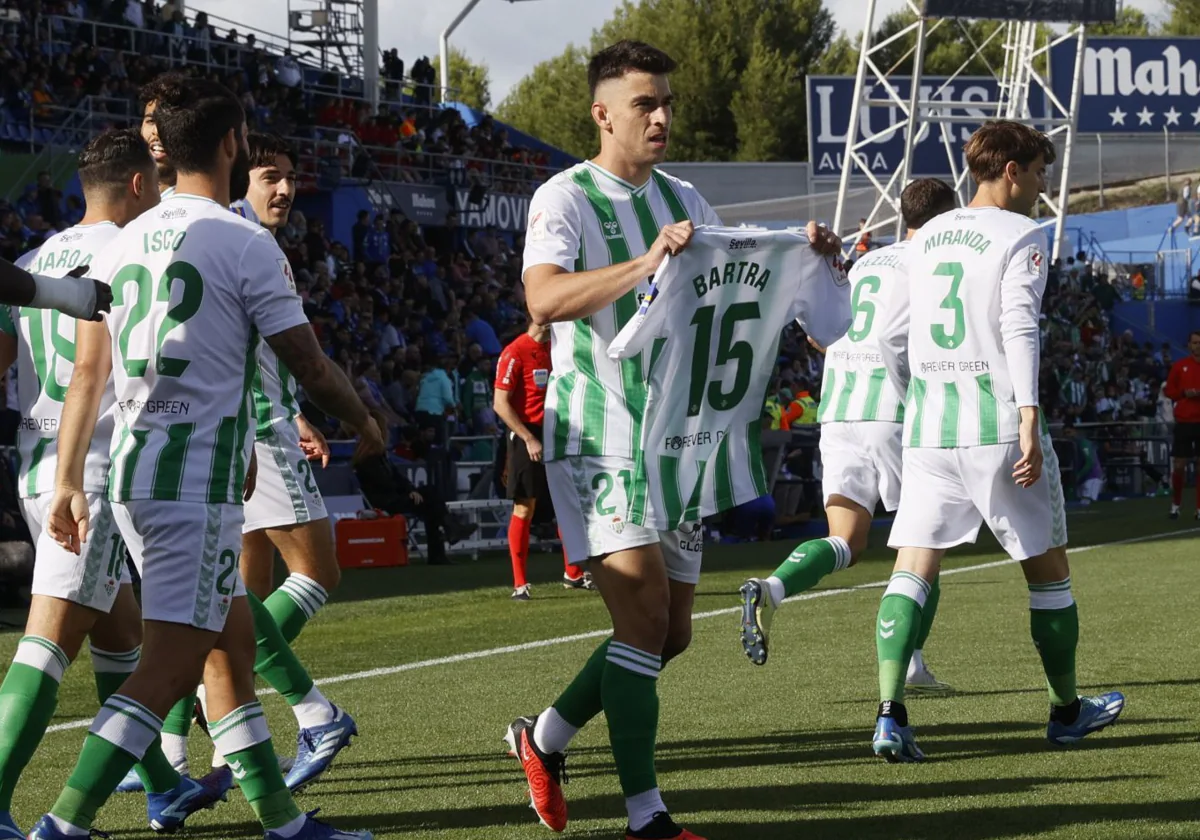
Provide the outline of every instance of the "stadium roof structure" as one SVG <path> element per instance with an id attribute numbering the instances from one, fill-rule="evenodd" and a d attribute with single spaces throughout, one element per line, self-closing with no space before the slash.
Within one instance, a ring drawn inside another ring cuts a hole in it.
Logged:
<path id="1" fill-rule="evenodd" d="M 925 130 L 939 132 L 956 192 L 966 194 L 968 173 L 958 144 L 952 138 L 951 125 L 980 122 L 978 111 L 986 111 L 989 118 L 1009 119 L 1039 128 L 1053 138 L 1061 150 L 1057 167 L 1060 185 L 1056 196 L 1043 192 L 1042 199 L 1054 217 L 1053 253 L 1056 258 L 1063 241 L 1066 200 L 1076 128 L 1086 41 L 1085 21 L 1111 19 L 1107 10 L 1095 11 L 1095 0 L 1069 0 L 1048 4 L 1008 0 L 980 5 L 950 0 L 905 0 L 905 9 L 916 15 L 916 21 L 878 42 L 874 29 L 878 0 L 867 0 L 861 43 L 833 228 L 841 235 L 852 233 L 845 226 L 860 215 L 848 212 L 861 206 L 861 183 L 851 184 L 856 172 L 864 176 L 875 199 L 869 212 L 865 214 L 867 231 L 903 235 L 903 222 L 899 210 L 899 193 L 910 180 L 918 135 Z M 927 34 L 940 26 L 957 26 L 973 51 L 952 76 L 927 95 L 922 83 Z M 950 82 L 960 77 L 978 57 L 998 82 L 999 95 L 995 103 L 955 101 L 940 96 Z M 1064 102 L 1057 98 L 1037 64 L 1057 43 L 1078 41 L 1070 99 Z M 896 131 L 904 131 L 903 162 L 887 177 L 872 172 L 867 155 L 875 140 Z M 927 12 L 931 8 L 978 18 L 983 5 L 1003 23 L 979 43 L 957 16 L 934 18 Z M 915 33 L 915 46 L 890 69 L 882 69 L 878 62 L 886 48 Z M 884 130 L 863 131 L 863 108 L 889 109 L 896 117 Z M 983 51 L 996 39 L 1002 39 L 1005 63 L 999 68 L 990 67 Z M 1039 38 L 1038 19 L 1070 23 L 1065 32 Z M 911 80 L 907 96 L 902 96 L 893 80 L 911 56 Z M 1033 97 L 1044 97 L 1045 109 L 1032 109 Z"/>

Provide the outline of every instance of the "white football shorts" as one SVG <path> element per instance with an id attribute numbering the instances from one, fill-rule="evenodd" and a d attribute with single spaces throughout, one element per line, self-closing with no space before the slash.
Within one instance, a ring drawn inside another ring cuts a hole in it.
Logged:
<path id="1" fill-rule="evenodd" d="M 238 567 L 241 548 L 243 513 L 241 505 L 152 500 L 133 500 L 111 504 L 113 513 L 140 577 L 143 619 L 182 624 L 218 633 L 222 630 L 233 599 L 247 594 Z"/>
<path id="2" fill-rule="evenodd" d="M 861 422 L 830 422 L 821 425 L 820 448 L 824 501 L 827 506 L 832 495 L 839 495 L 860 505 L 872 514 L 881 499 L 887 511 L 896 511 L 900 501 L 903 424 L 865 421 Z"/>
<path id="3" fill-rule="evenodd" d="M 133 583 L 127 567 L 125 544 L 114 520 L 111 504 L 103 493 L 87 492 L 89 511 L 88 539 L 82 544 L 80 556 L 63 548 L 45 531 L 47 513 L 54 494 L 50 492 L 21 500 L 23 516 L 35 541 L 35 561 L 32 594 L 65 600 L 106 614 L 111 610 L 120 587 Z"/>
<path id="4" fill-rule="evenodd" d="M 300 449 L 298 432 L 294 424 L 275 425 L 269 437 L 256 441 L 257 476 L 254 494 L 245 505 L 245 521 L 242 533 L 249 533 L 264 529 L 283 527 L 326 519 L 328 515 L 313 472 L 314 468 Z"/>
<path id="5" fill-rule="evenodd" d="M 1011 473 L 1021 454 L 1018 442 L 946 449 L 906 447 L 903 451 L 903 480 L 900 504 L 888 541 L 891 548 L 912 547 L 943 549 L 974 542 L 984 521 L 1013 560 L 1025 560 L 1067 543 L 1067 529 L 1059 463 L 1049 436 L 1042 435 L 1044 461 L 1041 479 L 1029 489 L 1016 486 Z"/>
<path id="6" fill-rule="evenodd" d="M 634 464 L 631 459 L 602 456 L 574 456 L 546 463 L 546 478 L 566 553 L 570 564 L 579 565 L 591 558 L 650 544 L 661 543 L 668 577 L 682 583 L 695 584 L 699 581 L 703 543 L 701 524 L 696 522 L 674 531 L 661 531 L 637 525 L 627 520 Z"/>

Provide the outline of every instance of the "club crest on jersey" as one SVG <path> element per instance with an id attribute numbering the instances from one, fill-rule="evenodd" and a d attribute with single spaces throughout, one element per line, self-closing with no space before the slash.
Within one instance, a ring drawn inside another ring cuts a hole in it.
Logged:
<path id="1" fill-rule="evenodd" d="M 547 216 L 547 211 L 544 209 L 540 209 L 533 214 L 528 223 L 527 232 L 527 239 L 531 241 L 540 241 L 545 240 Z"/>
<path id="2" fill-rule="evenodd" d="M 623 518 L 618 514 L 613 514 L 609 523 L 609 525 L 613 532 L 619 535 L 623 532 L 625 525 Z"/>
<path id="3" fill-rule="evenodd" d="M 603 223 L 604 234 L 606 239 L 614 239 L 623 237 L 620 223 L 615 219 L 610 219 Z"/>
<path id="4" fill-rule="evenodd" d="M 116 588 L 116 582 L 112 577 L 104 584 L 104 590 L 107 596 L 112 596 Z"/>
<path id="5" fill-rule="evenodd" d="M 1029 250 L 1029 268 L 1030 272 L 1039 276 L 1043 276 L 1045 268 L 1045 259 L 1040 249 L 1036 246 L 1031 246 Z"/>

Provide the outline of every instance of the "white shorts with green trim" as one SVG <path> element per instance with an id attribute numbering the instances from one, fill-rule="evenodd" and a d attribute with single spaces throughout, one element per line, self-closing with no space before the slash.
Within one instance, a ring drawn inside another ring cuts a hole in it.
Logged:
<path id="1" fill-rule="evenodd" d="M 142 613 L 144 619 L 188 625 L 213 632 L 222 631 L 233 599 L 246 594 L 238 566 L 241 548 L 243 511 L 240 505 L 153 500 L 132 500 L 112 504 L 113 513 L 141 578 Z"/>
<path id="2" fill-rule="evenodd" d="M 80 556 L 63 548 L 44 531 L 48 510 L 54 494 L 50 492 L 21 500 L 23 516 L 35 541 L 35 561 L 32 594 L 60 599 L 105 613 L 110 611 L 121 586 L 132 584 L 126 561 L 125 543 L 115 523 L 110 502 L 102 493 L 87 492 L 89 511 L 88 539 L 82 544 Z"/>
<path id="3" fill-rule="evenodd" d="M 668 577 L 679 582 L 695 585 L 699 580 L 703 543 L 701 524 L 696 522 L 674 531 L 661 531 L 637 525 L 627 520 L 634 463 L 631 459 L 605 456 L 572 456 L 546 463 L 546 477 L 568 561 L 574 565 L 582 564 L 589 559 L 645 545 L 661 544 Z"/>
<path id="4" fill-rule="evenodd" d="M 903 451 L 903 479 L 900 504 L 887 544 L 893 548 L 909 547 L 943 549 L 975 542 L 981 525 L 986 522 L 1003 549 L 1015 560 L 1026 560 L 1067 544 L 1067 529 L 1059 463 L 1048 435 L 1042 435 L 1044 462 L 1041 478 L 1030 488 L 1017 487 L 1012 477 L 1013 466 L 1022 458 L 1019 445 L 1015 442 L 992 445 L 943 449 L 906 447 Z"/>
<path id="5" fill-rule="evenodd" d="M 821 485 L 826 506 L 833 495 L 839 495 L 860 505 L 872 514 L 881 499 L 887 511 L 896 511 L 900 500 L 903 424 L 867 421 L 863 422 L 830 422 L 821 425 L 820 450 L 822 469 Z"/>
<path id="6" fill-rule="evenodd" d="M 276 528 L 327 519 L 328 515 L 313 473 L 313 466 L 300 449 L 298 431 L 293 423 L 276 425 L 269 436 L 256 442 L 257 476 L 255 491 L 245 506 L 244 534 L 268 528 Z"/>

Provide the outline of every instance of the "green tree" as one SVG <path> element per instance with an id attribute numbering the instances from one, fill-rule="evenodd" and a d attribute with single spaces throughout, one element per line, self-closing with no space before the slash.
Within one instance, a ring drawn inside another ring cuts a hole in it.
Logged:
<path id="1" fill-rule="evenodd" d="M 559 56 L 537 66 L 508 96 L 498 111 L 501 118 L 578 156 L 594 154 L 598 140 L 587 110 L 586 65 L 587 55 L 623 38 L 641 39 L 664 49 L 681 63 L 671 80 L 676 103 L 670 155 L 674 160 L 727 160 L 740 159 L 803 160 L 807 154 L 803 76 L 832 42 L 835 29 L 831 13 L 820 0 L 626 0 L 594 34 L 587 48 L 572 46 Z"/>
<path id="2" fill-rule="evenodd" d="M 1128 5 L 1120 9 L 1116 22 L 1109 24 L 1092 24 L 1087 27 L 1089 35 L 1096 36 L 1121 36 L 1146 37 L 1152 34 L 1152 28 L 1149 17 L 1141 10 Z"/>
<path id="3" fill-rule="evenodd" d="M 487 111 L 491 105 L 490 82 L 490 72 L 485 64 L 473 62 L 460 50 L 451 45 L 449 52 L 449 85 L 452 90 L 452 97 L 457 101 L 481 111 Z M 434 58 L 434 69 L 440 80 L 440 55 Z"/>
<path id="4" fill-rule="evenodd" d="M 1200 34 L 1200 0 L 1167 0 L 1166 4 L 1168 9 L 1169 15 L 1163 27 L 1163 34 L 1172 35 L 1195 35 Z"/>

